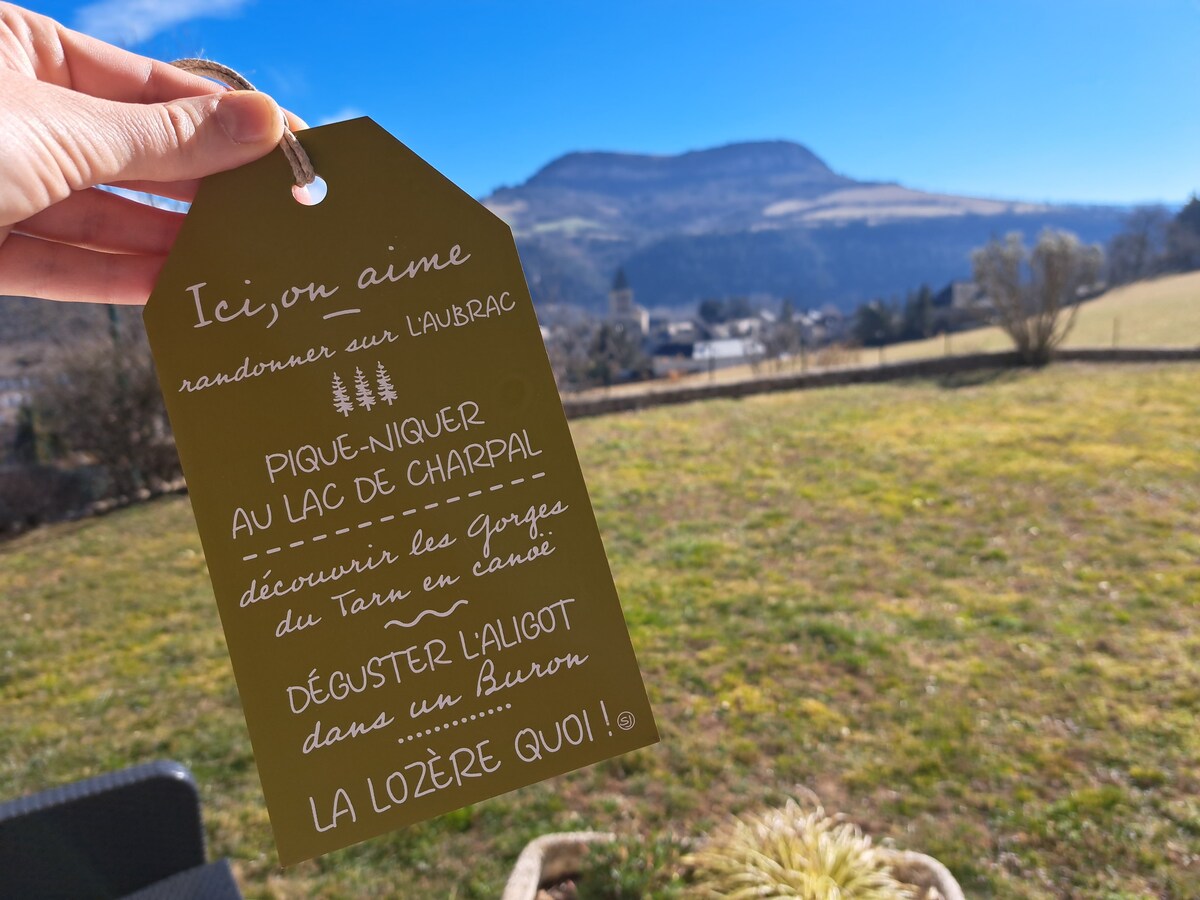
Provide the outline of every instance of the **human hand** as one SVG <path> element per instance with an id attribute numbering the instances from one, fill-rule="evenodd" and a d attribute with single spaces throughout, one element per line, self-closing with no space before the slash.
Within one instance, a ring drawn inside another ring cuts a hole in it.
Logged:
<path id="1" fill-rule="evenodd" d="M 186 201 L 193 198 L 201 177 L 248 163 L 270 152 L 281 140 L 285 115 L 270 97 L 257 92 L 227 91 L 218 84 L 72 31 L 43 16 L 0 1 L 0 293 L 55 299 L 133 304 L 145 303 L 184 218 L 180 213 L 154 208 L 99 189 L 95 185 L 112 184 Z M 293 130 L 304 124 L 289 116 Z"/>

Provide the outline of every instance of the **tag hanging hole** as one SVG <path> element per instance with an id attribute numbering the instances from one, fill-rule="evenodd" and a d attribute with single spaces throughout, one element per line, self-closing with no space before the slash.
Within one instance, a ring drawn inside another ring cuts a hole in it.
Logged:
<path id="1" fill-rule="evenodd" d="M 320 176 L 316 176 L 313 182 L 305 186 L 293 185 L 291 189 L 294 199 L 299 203 L 306 206 L 314 206 L 319 204 L 326 198 L 328 191 L 327 183 Z"/>

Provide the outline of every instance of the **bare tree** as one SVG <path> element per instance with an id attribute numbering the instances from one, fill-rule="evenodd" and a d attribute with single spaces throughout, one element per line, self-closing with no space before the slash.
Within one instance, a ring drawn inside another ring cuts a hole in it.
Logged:
<path id="1" fill-rule="evenodd" d="M 1072 233 L 1049 230 L 1043 231 L 1031 253 L 1027 250 L 1019 233 L 1010 233 L 1003 242 L 996 238 L 972 253 L 974 277 L 995 308 L 998 320 L 1026 362 L 1033 365 L 1044 365 L 1073 327 L 1081 294 L 1097 281 L 1103 258 L 1099 246 L 1083 246 Z"/>
<path id="2" fill-rule="evenodd" d="M 546 342 L 546 347 L 557 384 L 562 391 L 575 390 L 587 385 L 588 378 L 587 371 L 590 365 L 588 352 L 595 329 L 594 324 L 584 319 L 580 319 L 554 328 Z"/>
<path id="3" fill-rule="evenodd" d="M 55 445 L 67 456 L 89 460 L 105 468 L 111 495 L 132 497 L 141 489 L 157 490 L 179 476 L 179 461 L 167 424 L 164 405 L 145 338 L 75 348 L 63 361 L 35 398 L 35 406 Z"/>
<path id="4" fill-rule="evenodd" d="M 774 361 L 776 370 L 781 369 L 784 360 L 793 357 L 799 352 L 803 339 L 801 326 L 796 317 L 794 305 L 790 299 L 785 299 L 782 303 L 778 321 L 766 328 L 762 340 L 766 358 Z"/>

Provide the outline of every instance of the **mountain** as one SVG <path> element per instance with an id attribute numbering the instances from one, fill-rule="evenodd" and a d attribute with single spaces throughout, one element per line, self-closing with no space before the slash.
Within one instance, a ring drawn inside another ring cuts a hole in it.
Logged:
<path id="1" fill-rule="evenodd" d="M 847 309 L 870 297 L 902 293 L 925 281 L 935 286 L 970 274 L 969 252 L 989 239 L 1017 229 L 1031 238 L 1044 227 L 1066 228 L 1087 242 L 1104 242 L 1117 231 L 1127 210 L 1119 207 L 1051 205 L 926 193 L 896 184 L 858 181 L 834 171 L 808 148 L 787 141 L 739 143 L 670 157 L 602 152 L 572 153 L 553 161 L 520 186 L 497 189 L 483 202 L 513 228 L 536 303 L 568 302 L 599 308 L 617 267 L 623 267 L 643 306 L 687 306 L 705 297 L 760 294 L 793 298 L 806 308 L 831 303 Z"/>

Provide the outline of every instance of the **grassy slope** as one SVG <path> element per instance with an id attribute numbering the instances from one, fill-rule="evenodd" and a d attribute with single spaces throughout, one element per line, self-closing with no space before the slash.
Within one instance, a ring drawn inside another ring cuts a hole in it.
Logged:
<path id="1" fill-rule="evenodd" d="M 973 385 L 899 384 L 722 401 L 577 422 L 576 437 L 664 739 L 662 744 L 282 872 L 275 869 L 268 823 L 187 502 L 179 497 L 82 524 L 43 530 L 0 548 L 0 798 L 153 758 L 176 757 L 192 767 L 202 785 L 212 852 L 233 857 L 248 896 L 494 897 L 521 843 L 541 830 L 590 827 L 696 834 L 716 817 L 808 787 L 875 833 L 946 859 L 973 896 L 1200 896 L 1200 438 L 1200 365 L 1130 368 L 1053 367 Z"/>
<path id="2" fill-rule="evenodd" d="M 1200 271 L 1133 284 L 1114 289 L 1081 306 L 1075 324 L 1064 345 L 1068 347 L 1110 347 L 1113 343 L 1114 318 L 1118 320 L 1117 329 L 1117 345 L 1125 347 L 1200 347 Z M 1012 343 L 999 327 L 989 327 L 950 336 L 952 353 L 1009 350 Z M 943 339 L 939 337 L 887 347 L 885 351 L 887 360 L 896 361 L 942 355 L 945 351 Z M 864 358 L 872 358 L 865 351 Z"/>

